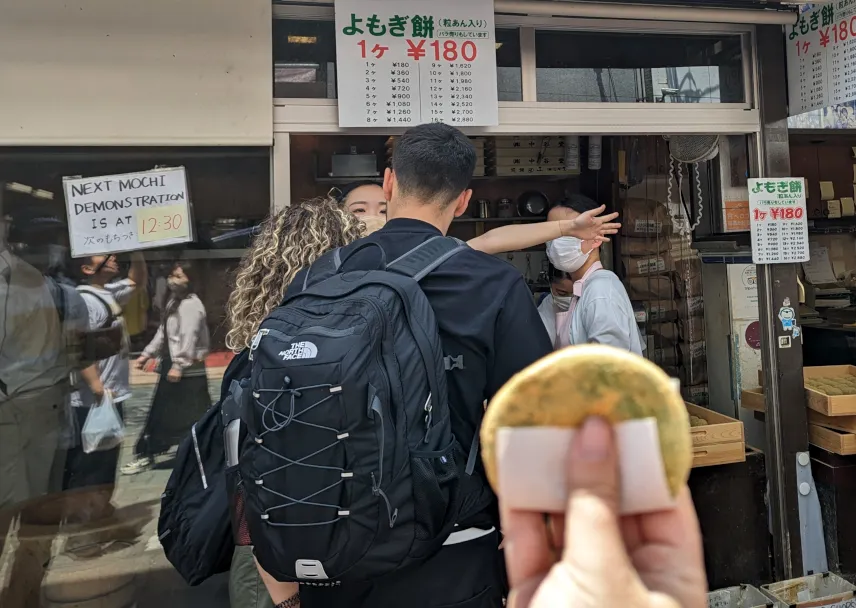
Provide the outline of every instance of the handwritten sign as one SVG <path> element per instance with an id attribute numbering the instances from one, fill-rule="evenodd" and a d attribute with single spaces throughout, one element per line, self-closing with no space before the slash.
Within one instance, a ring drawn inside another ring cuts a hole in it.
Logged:
<path id="1" fill-rule="evenodd" d="M 137 173 L 82 178 L 68 177 L 63 179 L 68 219 L 72 257 L 137 250 L 176 244 L 193 240 L 190 204 L 184 167 L 176 167 Z"/>
<path id="2" fill-rule="evenodd" d="M 750 221 L 753 263 L 758 264 L 789 263 L 801 263 L 809 260 L 809 247 L 806 202 L 805 182 L 803 178 L 764 178 L 749 180 Z"/>
<path id="3" fill-rule="evenodd" d="M 841 104 L 856 99 L 856 0 L 836 0 L 828 3 L 814 5 L 813 9 L 804 12 L 788 34 L 787 57 L 789 97 L 789 114 L 796 115 L 836 104 Z"/>
<path id="4" fill-rule="evenodd" d="M 367 127 L 410 126 L 431 122 L 441 122 L 456 126 L 490 126 L 498 124 L 498 106 L 494 11 L 494 0 L 436 0 L 428 4 L 422 0 L 335 0 L 335 12 L 339 99 L 339 124 L 343 127 Z"/>

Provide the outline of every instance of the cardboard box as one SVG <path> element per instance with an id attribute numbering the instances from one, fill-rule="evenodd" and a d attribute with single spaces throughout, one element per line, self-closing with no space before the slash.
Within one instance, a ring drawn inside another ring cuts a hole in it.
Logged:
<path id="1" fill-rule="evenodd" d="M 635 302 L 634 307 L 635 318 L 638 323 L 646 325 L 673 321 L 677 318 L 677 306 L 675 301 L 671 300 L 654 300 L 652 301 Z"/>
<path id="2" fill-rule="evenodd" d="M 666 206 L 661 202 L 647 199 L 629 198 L 623 202 L 621 220 L 622 224 L 621 233 L 624 236 L 653 239 L 670 235 L 672 230 L 672 222 Z"/>
<path id="3" fill-rule="evenodd" d="M 645 256 L 664 252 L 668 251 L 670 247 L 669 239 L 663 238 L 625 237 L 621 237 L 619 245 L 620 251 L 622 256 Z"/>
<path id="4" fill-rule="evenodd" d="M 832 605 L 845 600 L 853 598 L 856 587 L 839 576 L 831 573 L 822 573 L 761 586 L 762 591 L 781 604 L 790 608 L 805 608 Z"/>
<path id="5" fill-rule="evenodd" d="M 637 277 L 644 276 L 668 274 L 674 271 L 675 266 L 671 257 L 668 252 L 664 252 L 643 257 L 622 257 L 621 262 L 625 277 Z"/>
<path id="6" fill-rule="evenodd" d="M 701 342 L 705 340 L 705 325 L 704 318 L 700 316 L 696 316 L 685 319 L 681 319 L 678 324 L 681 338 L 684 342 Z"/>
<path id="7" fill-rule="evenodd" d="M 678 301 L 678 308 L 679 318 L 685 320 L 690 318 L 704 315 L 704 297 L 699 295 L 684 298 Z"/>
<path id="8" fill-rule="evenodd" d="M 709 388 L 706 383 L 694 386 L 686 386 L 682 387 L 681 392 L 685 400 L 691 403 L 703 406 L 709 404 Z"/>
<path id="9" fill-rule="evenodd" d="M 633 277 L 626 279 L 625 283 L 631 300 L 652 301 L 672 301 L 674 298 L 674 285 L 670 277 L 658 275 L 657 276 L 641 277 Z"/>

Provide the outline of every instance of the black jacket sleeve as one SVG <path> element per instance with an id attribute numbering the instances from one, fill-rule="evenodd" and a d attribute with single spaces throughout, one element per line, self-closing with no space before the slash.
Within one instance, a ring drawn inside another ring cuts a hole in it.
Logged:
<path id="1" fill-rule="evenodd" d="M 514 375 L 536 361 L 552 352 L 552 344 L 535 305 L 532 294 L 524 279 L 520 277 L 512 286 L 506 296 L 497 317 L 494 338 L 493 360 L 488 362 L 488 379 L 485 398 L 489 399 Z"/>

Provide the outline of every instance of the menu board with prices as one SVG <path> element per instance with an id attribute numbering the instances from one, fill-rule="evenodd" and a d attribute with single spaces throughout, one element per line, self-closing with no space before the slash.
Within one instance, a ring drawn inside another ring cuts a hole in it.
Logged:
<path id="1" fill-rule="evenodd" d="M 753 263 L 758 264 L 791 263 L 801 263 L 809 260 L 809 246 L 806 201 L 805 180 L 801 178 L 763 178 L 765 179 L 749 179 L 750 217 Z"/>
<path id="2" fill-rule="evenodd" d="M 391 2 L 384 0 L 335 0 L 339 113 L 339 126 L 344 127 L 407 127 L 430 122 L 441 122 L 456 126 L 490 126 L 498 124 L 498 111 L 494 11 L 492 0 L 470 0 L 466 2 L 406 0 Z"/>
<path id="3" fill-rule="evenodd" d="M 856 0 L 836 0 L 827 4 L 819 4 L 802 14 L 787 36 L 787 55 L 789 98 L 789 114 L 795 115 L 856 99 Z"/>

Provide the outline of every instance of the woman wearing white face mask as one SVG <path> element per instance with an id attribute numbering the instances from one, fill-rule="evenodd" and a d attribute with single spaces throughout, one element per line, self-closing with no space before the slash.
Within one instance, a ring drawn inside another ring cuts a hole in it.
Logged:
<path id="1" fill-rule="evenodd" d="M 617 213 L 600 215 L 605 210 L 605 206 L 596 206 L 571 218 L 548 218 L 558 220 L 539 223 L 501 226 L 467 241 L 467 245 L 476 250 L 492 255 L 534 247 L 560 237 L 573 236 L 592 240 L 597 246 L 608 241 L 608 235 L 616 234 L 621 225 L 612 221 L 618 217 Z M 383 190 L 378 184 L 371 182 L 355 182 L 343 187 L 336 197 L 343 207 L 358 217 L 366 226 L 365 235 L 369 234 L 383 227 L 387 219 L 386 212 L 387 204 Z"/>
<path id="2" fill-rule="evenodd" d="M 599 254 L 599 242 L 585 241 L 572 237 L 564 237 L 547 243 L 547 253 L 550 263 L 551 294 L 546 297 L 539 308 L 539 312 L 556 349 L 576 344 L 595 343 L 610 345 L 641 355 L 644 348 L 631 303 L 623 286 L 616 275 L 601 266 Z M 599 206 L 595 201 L 580 195 L 575 195 L 551 208 L 549 220 L 572 220 Z"/>

